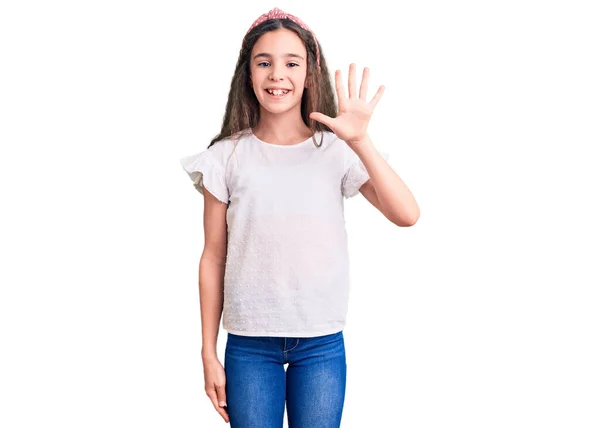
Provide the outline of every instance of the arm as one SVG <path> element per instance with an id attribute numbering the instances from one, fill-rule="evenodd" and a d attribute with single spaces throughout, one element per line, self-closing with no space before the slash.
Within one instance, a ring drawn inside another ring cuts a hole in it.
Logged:
<path id="1" fill-rule="evenodd" d="M 227 205 L 221 202 L 209 192 L 204 191 L 204 224 L 205 246 L 201 257 L 199 269 L 199 287 L 201 311 L 202 337 L 202 360 L 217 358 L 217 352 L 216 348 L 219 328 L 223 308 L 224 288 L 224 278 L 227 247 L 227 232 L 226 217 Z"/>
<path id="2" fill-rule="evenodd" d="M 362 161 L 369 174 L 370 178 L 360 189 L 361 193 L 387 218 L 398 226 L 411 226 L 415 224 L 420 216 L 420 209 L 414 197 L 409 189 L 396 173 L 377 151 L 377 150 L 368 136 L 362 140 L 353 142 L 349 145 Z"/>
<path id="3" fill-rule="evenodd" d="M 398 226 L 413 226 L 420 216 L 420 210 L 412 194 L 408 188 L 380 154 L 375 149 L 367 133 L 368 125 L 375 107 L 381 98 L 385 87 L 381 85 L 372 100 L 367 103 L 366 98 L 370 70 L 365 66 L 359 92 L 357 95 L 355 71 L 356 64 L 352 63 L 349 68 L 348 85 L 348 96 L 343 89 L 341 71 L 336 69 L 335 80 L 338 103 L 338 114 L 335 119 L 319 112 L 310 112 L 309 117 L 326 125 L 357 154 L 365 166 L 370 178 L 361 188 L 361 193 L 389 219 Z"/>

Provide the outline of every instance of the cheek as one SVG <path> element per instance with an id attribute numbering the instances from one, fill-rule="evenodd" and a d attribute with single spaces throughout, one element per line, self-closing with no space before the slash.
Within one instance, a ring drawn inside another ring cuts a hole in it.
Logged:
<path id="1" fill-rule="evenodd" d="M 305 75 L 301 76 L 297 77 L 299 78 L 294 79 L 294 84 L 295 88 L 299 91 L 303 91 L 301 90 L 304 89 L 307 84 L 307 79 Z"/>

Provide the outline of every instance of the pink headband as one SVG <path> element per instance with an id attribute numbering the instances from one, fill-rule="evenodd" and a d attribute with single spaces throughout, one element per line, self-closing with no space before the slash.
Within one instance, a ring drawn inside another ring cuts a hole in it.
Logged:
<path id="1" fill-rule="evenodd" d="M 263 14 L 257 19 L 254 22 L 246 34 L 246 35 L 255 27 L 264 22 L 268 20 L 275 19 L 289 19 L 293 21 L 301 27 L 312 34 L 313 38 L 315 42 L 316 50 L 317 67 L 320 74 L 320 56 L 318 43 L 316 38 L 313 32 L 309 29 L 307 25 L 298 18 L 293 15 L 287 13 L 278 8 L 274 8 L 267 13 Z"/>

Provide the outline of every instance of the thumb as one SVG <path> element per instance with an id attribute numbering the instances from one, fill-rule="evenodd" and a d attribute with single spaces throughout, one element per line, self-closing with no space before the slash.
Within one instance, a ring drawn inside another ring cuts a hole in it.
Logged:
<path id="1" fill-rule="evenodd" d="M 322 123 L 331 128 L 331 126 L 333 119 L 321 113 L 317 112 L 313 112 L 309 114 L 309 118 L 310 118 L 317 121 Z"/>
<path id="2" fill-rule="evenodd" d="M 218 401 L 220 407 L 223 407 L 227 405 L 226 403 L 226 399 L 225 386 L 216 386 L 217 393 L 217 397 Z"/>

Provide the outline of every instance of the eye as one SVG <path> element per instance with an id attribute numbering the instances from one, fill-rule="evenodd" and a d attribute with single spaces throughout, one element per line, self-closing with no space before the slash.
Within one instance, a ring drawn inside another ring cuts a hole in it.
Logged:
<path id="1" fill-rule="evenodd" d="M 262 64 L 268 64 L 268 62 L 262 62 L 257 64 L 260 68 Z M 300 64 L 295 63 L 291 62 L 293 63 L 288 63 L 288 65 L 300 66 L 298 65 Z M 294 68 L 296 67 L 292 67 L 290 68 Z"/>

